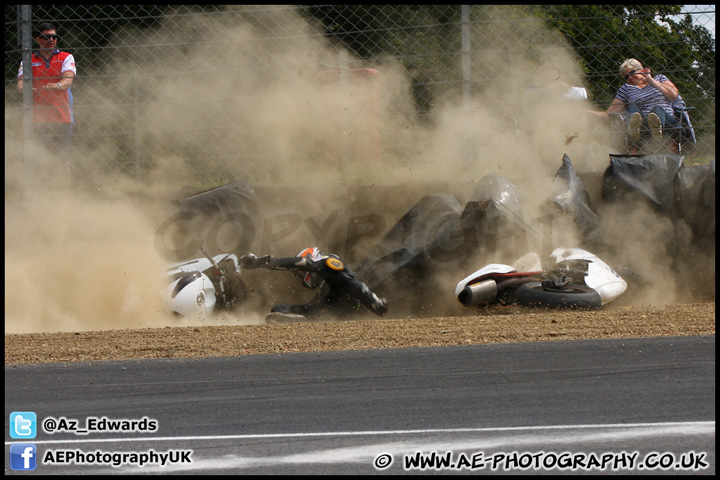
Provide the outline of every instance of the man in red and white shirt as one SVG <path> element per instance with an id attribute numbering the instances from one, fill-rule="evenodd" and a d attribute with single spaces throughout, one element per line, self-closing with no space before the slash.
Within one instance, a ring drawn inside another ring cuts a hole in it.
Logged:
<path id="1" fill-rule="evenodd" d="M 71 89 L 76 73 L 75 61 L 72 54 L 60 51 L 57 47 L 59 37 L 54 26 L 49 23 L 41 23 L 36 27 L 37 35 L 35 39 L 40 49 L 31 56 L 32 71 L 33 109 L 34 132 L 51 152 L 58 152 L 64 156 L 63 161 L 69 163 L 69 152 L 72 141 L 72 135 L 74 122 L 73 113 L 73 99 Z M 23 93 L 23 67 L 21 63 L 19 71 L 17 87 L 19 92 Z"/>

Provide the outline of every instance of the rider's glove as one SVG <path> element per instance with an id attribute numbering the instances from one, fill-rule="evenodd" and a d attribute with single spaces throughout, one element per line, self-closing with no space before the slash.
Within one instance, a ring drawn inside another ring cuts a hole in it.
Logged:
<path id="1" fill-rule="evenodd" d="M 253 269 L 258 267 L 259 260 L 257 256 L 251 253 L 239 257 L 240 263 L 243 268 Z"/>
<path id="2" fill-rule="evenodd" d="M 241 256 L 240 259 L 240 264 L 243 268 L 252 269 L 263 267 L 268 265 L 269 261 L 269 256 L 258 257 L 251 253 Z"/>

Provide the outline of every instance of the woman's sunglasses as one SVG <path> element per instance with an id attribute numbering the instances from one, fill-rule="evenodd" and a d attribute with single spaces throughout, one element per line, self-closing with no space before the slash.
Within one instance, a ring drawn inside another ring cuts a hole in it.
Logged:
<path id="1" fill-rule="evenodd" d="M 37 36 L 45 40 L 49 40 L 51 39 L 55 40 L 59 39 L 59 36 L 55 34 L 51 34 L 47 35 L 45 34 L 41 34 Z"/>
<path id="2" fill-rule="evenodd" d="M 636 70 L 633 70 L 624 74 L 623 76 L 626 80 L 627 79 L 632 75 L 636 73 L 638 69 L 634 69 Z"/>

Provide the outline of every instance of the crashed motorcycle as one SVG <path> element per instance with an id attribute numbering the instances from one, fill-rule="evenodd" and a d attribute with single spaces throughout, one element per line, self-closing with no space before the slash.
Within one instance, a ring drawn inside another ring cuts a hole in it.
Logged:
<path id="1" fill-rule="evenodd" d="M 164 291 L 164 299 L 166 304 L 175 315 L 205 317 L 219 311 L 231 311 L 241 304 L 247 298 L 248 288 L 242 277 L 237 255 L 231 254 L 222 254 L 212 257 L 205 249 L 201 247 L 204 257 L 173 264 L 168 268 L 167 273 L 169 282 Z"/>
<path id="2" fill-rule="evenodd" d="M 627 288 L 627 282 L 608 265 L 594 254 L 580 248 L 556 248 L 547 258 L 548 268 L 543 268 L 540 258 L 534 253 L 526 254 L 511 265 L 499 264 L 489 264 L 465 278 L 457 284 L 455 291 L 456 298 L 465 306 L 496 306 L 516 304 L 527 307 L 555 308 L 560 309 L 596 309 L 611 302 L 624 293 Z"/>

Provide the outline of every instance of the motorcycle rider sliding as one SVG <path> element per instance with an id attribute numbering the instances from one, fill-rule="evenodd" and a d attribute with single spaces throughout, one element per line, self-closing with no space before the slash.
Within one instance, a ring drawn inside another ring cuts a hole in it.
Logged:
<path id="1" fill-rule="evenodd" d="M 280 304 L 274 306 L 266 319 L 281 321 L 282 317 L 292 318 L 293 314 L 308 317 L 315 317 L 328 313 L 337 316 L 347 315 L 357 311 L 361 303 L 379 317 L 387 312 L 387 301 L 373 293 L 366 284 L 357 279 L 356 274 L 351 270 L 335 254 L 325 255 L 315 246 L 303 250 L 293 257 L 271 257 L 270 255 L 259 257 L 251 253 L 239 258 L 242 267 L 250 269 L 259 268 L 290 271 L 301 280 L 304 287 L 312 289 L 321 288 L 316 296 L 307 304 L 293 305 Z"/>

